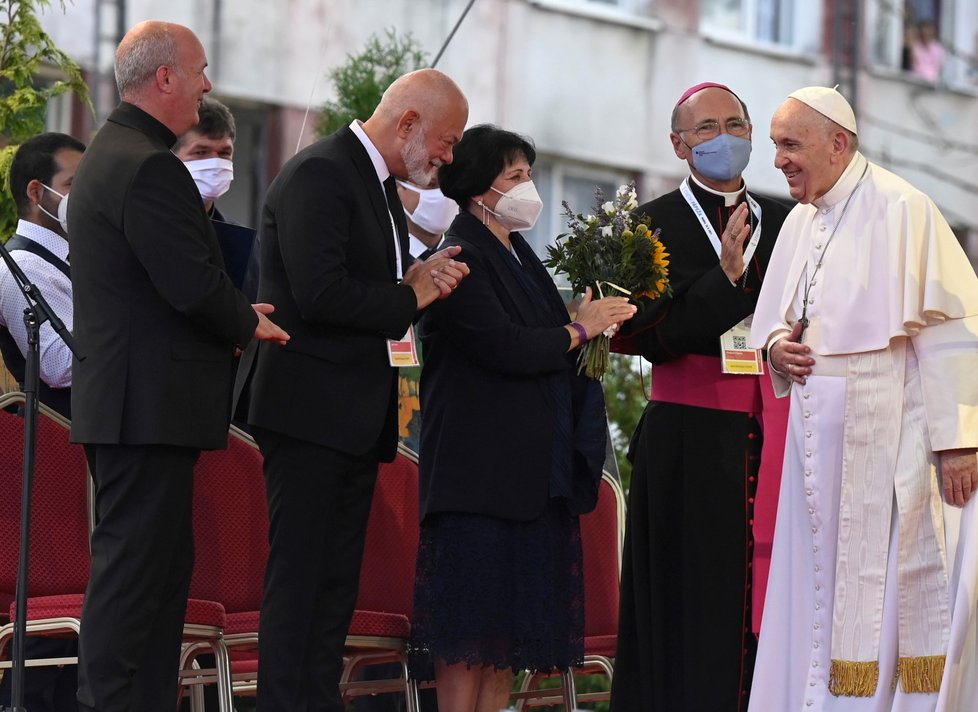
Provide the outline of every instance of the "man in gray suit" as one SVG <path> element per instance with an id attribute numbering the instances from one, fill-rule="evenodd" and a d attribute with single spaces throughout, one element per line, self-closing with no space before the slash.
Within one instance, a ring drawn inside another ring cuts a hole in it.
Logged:
<path id="1" fill-rule="evenodd" d="M 92 539 L 92 570 L 82 618 L 79 661 L 79 709 L 85 712 L 171 712 L 176 701 L 176 672 L 193 557 L 191 514 L 193 467 L 201 449 L 225 448 L 229 419 L 233 352 L 255 338 L 285 343 L 289 336 L 266 317 L 271 305 L 251 305 L 228 279 L 217 241 L 190 173 L 170 149 L 177 137 L 198 122 L 197 108 L 211 85 L 204 72 L 208 60 L 198 39 L 184 26 L 149 20 L 130 29 L 116 51 L 116 76 L 122 102 L 95 137 L 76 174 L 70 206 L 74 295 L 74 334 L 84 360 L 74 362 L 72 438 L 84 444 L 97 487 L 97 523 Z"/>

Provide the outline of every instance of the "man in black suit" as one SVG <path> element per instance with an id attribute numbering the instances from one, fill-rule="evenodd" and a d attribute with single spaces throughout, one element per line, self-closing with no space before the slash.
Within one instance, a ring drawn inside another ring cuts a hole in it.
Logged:
<path id="1" fill-rule="evenodd" d="M 202 45 L 187 27 L 152 20 L 133 27 L 120 42 L 116 57 L 116 78 L 122 102 L 93 140 L 75 178 L 70 206 L 74 295 L 74 334 L 84 359 L 74 363 L 72 438 L 84 444 L 97 489 L 91 575 L 83 612 L 79 660 L 79 709 L 85 712 L 170 712 L 175 705 L 177 665 L 193 558 L 191 511 L 193 467 L 201 449 L 225 448 L 230 415 L 232 353 L 255 338 L 285 343 L 289 336 L 267 318 L 271 305 L 253 305 L 232 286 L 224 268 L 219 246 L 189 171 L 170 150 L 177 136 L 198 122 L 197 108 L 211 85 L 204 72 L 207 61 Z"/>
<path id="2" fill-rule="evenodd" d="M 403 210 L 394 185 L 395 177 L 429 185 L 438 166 L 452 160 L 452 148 L 461 136 L 468 115 L 467 102 L 457 86 L 445 75 L 429 68 L 402 76 L 390 86 L 367 122 L 357 121 L 300 152 L 285 165 L 267 194 L 260 231 L 261 269 L 260 299 L 275 300 L 278 320 L 294 337 L 286 347 L 252 343 L 242 358 L 236 390 L 265 458 L 271 546 L 260 625 L 259 711 L 301 710 L 339 712 L 344 709 L 338 687 L 344 641 L 354 607 L 368 513 L 379 462 L 393 460 L 397 443 L 396 374 L 390 355 L 392 342 L 412 337 L 410 326 L 421 308 L 450 293 L 469 270 L 453 260 L 457 247 L 412 265 Z"/>

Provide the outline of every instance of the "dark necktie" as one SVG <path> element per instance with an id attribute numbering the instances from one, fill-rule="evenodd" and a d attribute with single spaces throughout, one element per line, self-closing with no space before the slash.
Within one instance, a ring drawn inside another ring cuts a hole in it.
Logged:
<path id="1" fill-rule="evenodd" d="M 392 174 L 383 183 L 386 199 L 391 217 L 396 229 L 399 243 L 403 244 L 404 235 L 401 227 L 403 207 L 396 190 L 396 181 Z"/>

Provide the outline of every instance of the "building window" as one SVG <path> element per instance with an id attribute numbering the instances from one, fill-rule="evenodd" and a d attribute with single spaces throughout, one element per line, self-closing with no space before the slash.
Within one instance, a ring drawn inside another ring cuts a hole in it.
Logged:
<path id="1" fill-rule="evenodd" d="M 600 11 L 607 9 L 631 15 L 651 17 L 654 0 L 543 0 L 545 4 L 569 6 L 575 6 L 593 9 Z"/>
<path id="2" fill-rule="evenodd" d="M 533 180 L 544 203 L 544 208 L 533 230 L 521 232 L 540 259 L 546 259 L 548 245 L 553 244 L 558 234 L 568 231 L 566 220 L 563 214 L 562 201 L 566 201 L 575 213 L 592 213 L 595 208 L 595 188 L 599 187 L 610 200 L 619 186 L 628 182 L 631 178 L 623 172 L 562 162 L 539 157 L 533 168 Z"/>
<path id="3" fill-rule="evenodd" d="M 797 52 L 813 52 L 817 46 L 821 3 L 797 3 L 790 0 L 700 0 L 700 28 L 706 35 L 729 40 L 764 44 Z"/>
<path id="4" fill-rule="evenodd" d="M 978 69 L 975 58 L 978 51 L 978 5 L 971 0 L 887 0 L 869 4 L 868 22 L 870 57 L 875 65 L 905 72 L 921 81 L 938 84 L 962 85 L 973 84 L 978 80 Z"/>

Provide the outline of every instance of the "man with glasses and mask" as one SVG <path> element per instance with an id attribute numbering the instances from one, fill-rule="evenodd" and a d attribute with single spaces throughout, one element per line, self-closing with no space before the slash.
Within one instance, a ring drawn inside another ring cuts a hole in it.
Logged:
<path id="1" fill-rule="evenodd" d="M 772 418 L 762 419 L 761 353 L 745 348 L 750 319 L 769 257 L 787 210 L 773 201 L 749 195 L 742 176 L 751 152 L 751 123 L 745 104 L 725 85 L 704 82 L 685 91 L 673 110 L 670 139 L 676 156 L 688 164 L 690 174 L 677 189 L 639 207 L 635 213 L 648 215 L 670 253 L 671 295 L 645 302 L 639 314 L 625 325 L 613 348 L 641 355 L 654 364 L 651 400 L 632 442 L 633 463 L 623 568 L 618 649 L 612 695 L 612 709 L 649 712 L 737 712 L 746 708 L 756 643 L 752 626 L 755 499 L 768 474 L 760 470 L 762 461 L 780 473 L 780 452 L 761 454 L 766 432 L 771 445 L 783 444 L 783 429 L 772 428 Z"/>

